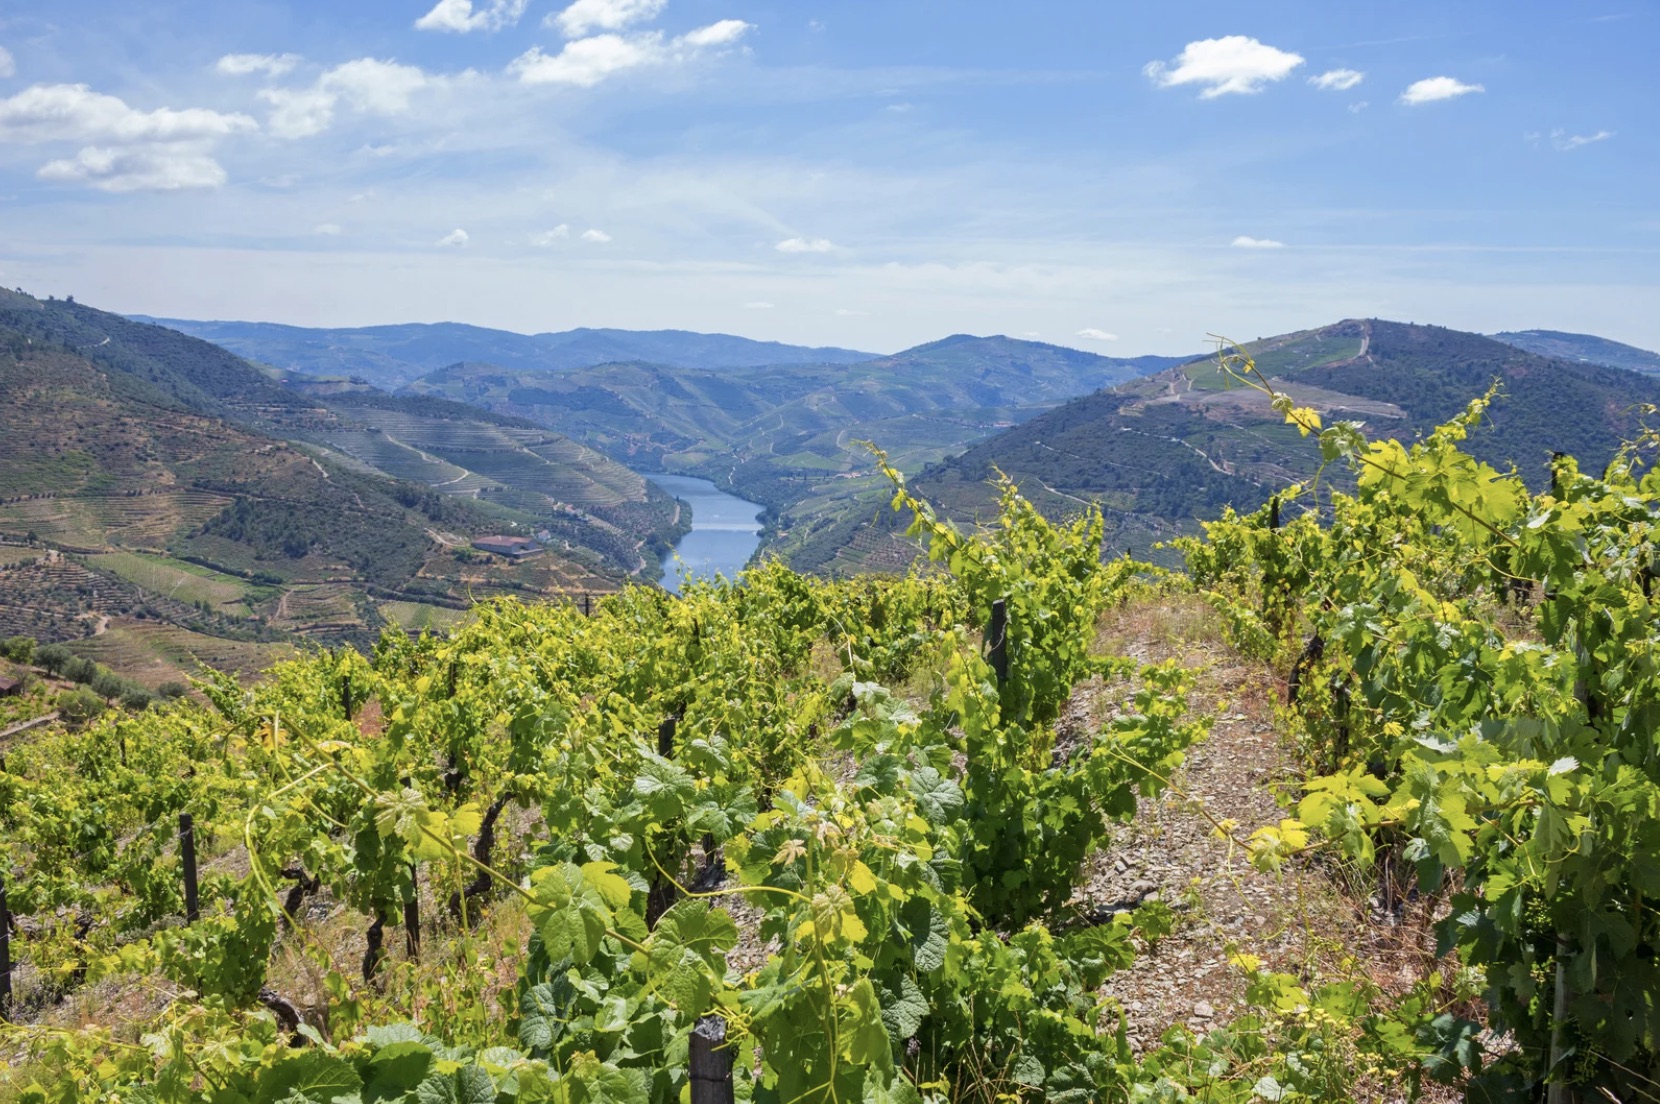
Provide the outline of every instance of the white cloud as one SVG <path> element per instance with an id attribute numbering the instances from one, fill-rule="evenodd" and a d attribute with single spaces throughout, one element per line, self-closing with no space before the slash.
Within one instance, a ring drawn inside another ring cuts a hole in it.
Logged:
<path id="1" fill-rule="evenodd" d="M 546 25 L 555 26 L 568 38 L 578 38 L 594 30 L 615 31 L 635 23 L 654 19 L 665 7 L 668 0 L 576 0 L 572 4 L 547 18 Z"/>
<path id="2" fill-rule="evenodd" d="M 732 45 L 742 38 L 751 27 L 746 21 L 735 19 L 725 19 L 701 28 L 696 29 L 677 39 L 677 43 L 696 50 Z"/>
<path id="3" fill-rule="evenodd" d="M 581 236 L 582 240 L 592 243 L 603 244 L 612 241 L 611 235 L 599 229 L 590 229 L 583 232 Z"/>
<path id="4" fill-rule="evenodd" d="M 302 59 L 299 55 L 288 53 L 280 55 L 258 54 L 231 54 L 220 57 L 214 68 L 219 74 L 229 76 L 242 76 L 261 73 L 273 78 L 282 76 L 293 70 Z"/>
<path id="5" fill-rule="evenodd" d="M 12 55 L 5 47 L 0 47 L 0 79 L 13 77 L 16 73 L 16 65 Z"/>
<path id="6" fill-rule="evenodd" d="M 268 120 L 268 128 L 273 135 L 283 138 L 302 138 L 321 133 L 331 125 L 337 98 L 333 93 L 319 88 L 305 89 L 264 89 L 258 95 L 272 107 Z"/>
<path id="7" fill-rule="evenodd" d="M 1363 100 L 1350 104 L 1348 109 L 1351 114 L 1358 114 L 1368 108 L 1370 102 Z"/>
<path id="8" fill-rule="evenodd" d="M 471 238 L 464 229 L 456 228 L 435 243 L 441 247 L 465 247 Z"/>
<path id="9" fill-rule="evenodd" d="M 1111 342 L 1119 340 L 1119 335 L 1094 327 L 1088 327 L 1078 331 L 1076 336 L 1092 340 Z"/>
<path id="10" fill-rule="evenodd" d="M 1271 239 L 1261 239 L 1249 236 L 1241 235 L 1232 240 L 1232 246 L 1237 248 L 1260 249 L 1278 249 L 1286 247 L 1284 242 Z"/>
<path id="11" fill-rule="evenodd" d="M 1400 102 L 1406 105 L 1413 106 L 1452 99 L 1468 94 L 1485 92 L 1485 87 L 1479 84 L 1468 84 L 1446 75 L 1416 81 L 1400 95 Z"/>
<path id="12" fill-rule="evenodd" d="M 414 24 L 416 29 L 463 33 L 479 30 L 494 31 L 517 24 L 528 4 L 528 0 L 493 0 L 490 4 L 475 11 L 471 0 L 438 0 L 437 4 Z"/>
<path id="13" fill-rule="evenodd" d="M 840 308 L 833 312 L 836 316 L 843 317 L 869 317 L 869 312 L 844 308 Z"/>
<path id="14" fill-rule="evenodd" d="M 1354 88 L 1364 80 L 1365 74 L 1360 71 L 1343 68 L 1330 70 L 1308 78 L 1310 84 L 1321 90 L 1344 91 Z"/>
<path id="15" fill-rule="evenodd" d="M 722 48 L 736 43 L 752 26 L 740 20 L 724 20 L 669 40 L 657 31 L 628 36 L 612 33 L 599 34 L 566 42 L 558 54 L 548 55 L 535 46 L 509 64 L 508 71 L 526 84 L 566 84 L 581 87 L 593 87 L 612 75 L 632 69 L 686 61 L 706 50 Z"/>
<path id="16" fill-rule="evenodd" d="M 749 310 L 768 310 L 775 309 L 775 305 L 770 302 L 758 301 L 744 303 L 743 308 Z"/>
<path id="17" fill-rule="evenodd" d="M 342 64 L 324 75 L 320 83 L 321 87 L 336 92 L 359 110 L 380 115 L 400 114 L 408 110 L 411 96 L 429 83 L 429 77 L 418 67 L 370 58 L 363 58 Z"/>
<path id="18" fill-rule="evenodd" d="M 1560 151 L 1566 152 L 1607 139 L 1614 136 L 1614 132 L 1607 130 L 1601 130 L 1589 135 L 1570 135 L 1564 130 L 1558 129 L 1552 131 L 1550 136 L 1553 147 Z"/>
<path id="19" fill-rule="evenodd" d="M 0 102 L 0 140 L 24 142 L 70 141 L 131 143 L 200 141 L 258 128 L 254 120 L 244 115 L 194 108 L 179 110 L 161 108 L 146 112 L 133 108 L 117 97 L 92 91 L 84 84 L 67 85 L 36 85 Z"/>
<path id="20" fill-rule="evenodd" d="M 566 43 L 558 55 L 547 55 L 538 47 L 533 47 L 510 64 L 509 71 L 528 84 L 557 83 L 591 88 L 613 74 L 659 61 L 662 49 L 660 36 L 649 36 L 633 39 L 614 34 L 603 34 Z"/>
<path id="21" fill-rule="evenodd" d="M 1261 91 L 1266 83 L 1281 80 L 1305 62 L 1300 55 L 1280 50 L 1247 36 L 1235 35 L 1196 41 L 1187 45 L 1171 67 L 1160 61 L 1149 62 L 1144 68 L 1145 74 L 1161 87 L 1194 84 L 1205 85 L 1201 98 L 1209 99 L 1228 94 L 1249 94 Z"/>
<path id="22" fill-rule="evenodd" d="M 343 229 L 340 225 L 333 223 L 322 223 L 313 228 L 312 233 L 323 236 L 338 236 L 343 234 Z"/>
<path id="23" fill-rule="evenodd" d="M 342 102 L 360 112 L 383 116 L 399 115 L 408 111 L 414 94 L 433 83 L 433 79 L 418 67 L 366 57 L 342 64 L 322 74 L 312 87 L 296 89 L 271 88 L 262 90 L 259 96 L 273 107 L 268 125 L 272 133 L 282 138 L 302 138 L 320 133 L 332 125 L 337 106 Z"/>
<path id="24" fill-rule="evenodd" d="M 107 192 L 160 191 L 218 187 L 226 182 L 226 172 L 209 154 L 204 144 L 196 142 L 120 148 L 90 147 L 80 150 L 74 157 L 50 161 L 38 171 L 39 178 L 50 181 L 83 183 Z"/>
<path id="25" fill-rule="evenodd" d="M 783 240 L 776 244 L 775 249 L 780 252 L 792 254 L 813 253 L 827 253 L 833 251 L 835 247 L 833 243 L 827 239 L 819 238 L 812 239 L 796 237 Z"/>
<path id="26" fill-rule="evenodd" d="M 138 110 L 117 97 L 93 91 L 85 85 L 35 85 L 0 101 L 0 141 L 27 143 L 67 142 L 85 145 L 74 156 L 51 160 L 37 172 L 41 180 L 82 183 L 110 192 L 218 187 L 226 181 L 226 172 L 211 154 L 213 141 L 233 134 L 258 129 L 256 121 L 244 115 L 195 108 Z"/>
<path id="27" fill-rule="evenodd" d="M 566 224 L 561 224 L 551 229 L 536 234 L 531 237 L 531 244 L 535 246 L 545 248 L 553 245 L 559 241 L 570 238 L 570 227 Z"/>

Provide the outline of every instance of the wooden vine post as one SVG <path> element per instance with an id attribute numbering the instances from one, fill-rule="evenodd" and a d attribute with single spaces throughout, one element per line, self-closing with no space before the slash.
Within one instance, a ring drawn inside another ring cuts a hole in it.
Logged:
<path id="1" fill-rule="evenodd" d="M 200 919 L 197 860 L 193 818 L 192 814 L 186 812 L 179 815 L 179 838 L 184 884 L 185 911 L 187 922 L 193 923 Z"/>
<path id="2" fill-rule="evenodd" d="M 726 1045 L 727 1025 L 723 1017 L 715 1015 L 701 1017 L 690 1036 L 689 1076 L 691 1104 L 734 1104 L 735 1094 L 732 1071 L 733 1065 L 731 1049 Z"/>
<path id="3" fill-rule="evenodd" d="M 10 1017 L 12 1001 L 10 942 L 10 930 L 11 920 L 7 904 L 4 875 L 0 873 L 0 1019 L 6 1019 Z"/>
<path id="4" fill-rule="evenodd" d="M 1007 683 L 1009 677 L 1007 600 L 999 598 L 992 605 L 990 624 L 986 636 L 989 652 L 989 662 L 996 674 L 999 687 Z"/>

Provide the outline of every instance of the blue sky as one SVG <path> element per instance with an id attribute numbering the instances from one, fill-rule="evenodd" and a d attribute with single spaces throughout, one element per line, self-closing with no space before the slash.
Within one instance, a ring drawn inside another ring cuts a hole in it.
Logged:
<path id="1" fill-rule="evenodd" d="M 972 0 L 363 0 L 320 2 L 37 0 L 0 6 L 0 283 L 134 313 L 330 325 L 455 320 L 535 332 L 581 326 L 678 327 L 889 351 L 954 332 L 1009 333 L 1121 355 L 1200 350 L 1208 332 L 1246 339 L 1364 314 L 1478 330 L 1542 327 L 1586 331 L 1660 349 L 1660 145 L 1656 138 L 1658 5 L 1651 0 L 1591 3 L 1039 2 L 1017 5 Z"/>

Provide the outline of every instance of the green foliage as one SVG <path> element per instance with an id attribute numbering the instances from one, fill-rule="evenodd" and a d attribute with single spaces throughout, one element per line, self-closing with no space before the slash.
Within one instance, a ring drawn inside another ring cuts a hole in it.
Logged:
<path id="1" fill-rule="evenodd" d="M 1202 581 L 1235 604 L 1289 578 L 1297 616 L 1325 645 L 1295 706 L 1313 776 L 1286 835 L 1261 841 L 1265 858 L 1308 825 L 1356 859 L 1408 863 L 1423 890 L 1452 894 L 1440 939 L 1484 975 L 1495 1028 L 1512 1034 L 1518 1045 L 1482 1072 L 1473 1040 L 1460 1036 L 1457 1060 L 1492 1090 L 1557 1082 L 1625 1099 L 1660 1079 L 1660 1020 L 1654 1009 L 1660 929 L 1646 904 L 1660 888 L 1660 781 L 1655 736 L 1660 710 L 1660 667 L 1656 666 L 1655 547 L 1660 531 L 1660 474 L 1641 474 L 1638 445 L 1622 451 L 1598 479 L 1581 473 L 1571 457 L 1557 461 L 1550 491 L 1533 494 L 1516 473 L 1501 474 L 1464 451 L 1489 402 L 1482 399 L 1418 444 L 1365 443 L 1341 426 L 1325 429 L 1286 400 L 1286 418 L 1321 435 L 1322 450 L 1350 458 L 1356 473 L 1356 494 L 1334 496 L 1328 527 L 1283 535 L 1263 532 L 1251 519 L 1224 519 L 1188 550 Z"/>
<path id="2" fill-rule="evenodd" d="M 1088 854 L 1143 796 L 1158 793 L 1204 725 L 1186 715 L 1187 673 L 1093 652 L 1098 616 L 1136 584 L 1133 565 L 1099 562 L 1100 518 L 1055 528 L 1011 492 L 997 532 L 958 534 L 900 489 L 945 570 L 898 580 L 814 581 L 773 565 L 748 573 L 742 587 L 690 586 L 680 598 L 638 587 L 601 601 L 588 618 L 567 606 L 492 602 L 450 636 L 385 634 L 371 656 L 338 649 L 277 666 L 252 688 L 210 673 L 198 683 L 203 697 L 48 735 L 13 752 L 0 782 L 0 835 L 13 862 L 12 907 L 42 924 L 13 947 L 34 973 L 58 984 L 157 972 L 181 990 L 135 1044 L 106 1031 L 4 1028 L 35 1061 L 30 1100 L 527 1100 L 674 1103 L 685 1097 L 691 1031 L 706 1014 L 726 1019 L 739 1098 L 770 1104 L 841 1101 L 1139 1101 L 1188 1094 L 1237 1102 L 1278 1090 L 1332 1103 L 1352 1098 L 1360 1079 L 1418 1072 L 1459 1029 L 1429 1032 L 1446 1008 L 1428 991 L 1394 1009 L 1376 991 L 1247 970 L 1258 998 L 1251 1015 L 1201 1041 L 1182 1029 L 1138 1058 L 1100 987 L 1170 929 L 1171 911 L 1154 905 L 1091 927 L 1066 908 Z M 346 911 L 330 927 L 390 927 L 410 905 L 454 895 L 456 918 L 427 908 L 421 960 L 383 950 L 359 988 L 288 899 L 309 880 Z M 509 1018 L 484 1007 L 477 925 L 509 901 L 534 930 L 527 949 L 507 951 Z M 265 1010 L 277 957 L 297 955 L 315 967 L 327 1007 L 291 1041 Z M 180 925 L 178 813 L 191 812 L 204 860 L 246 855 L 247 877 L 206 877 L 202 920 Z M 1113 719 L 1058 746 L 1054 721 L 1078 682 L 1108 676 L 1127 704 Z M 980 649 L 980 628 L 997 598 L 1009 603 L 1009 676 L 1001 687 Z"/>

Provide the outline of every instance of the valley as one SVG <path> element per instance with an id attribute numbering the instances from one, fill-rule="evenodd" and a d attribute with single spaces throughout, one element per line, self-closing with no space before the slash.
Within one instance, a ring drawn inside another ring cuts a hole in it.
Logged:
<path id="1" fill-rule="evenodd" d="M 886 505 L 891 489 L 869 449 L 877 447 L 953 520 L 973 526 L 995 513 L 994 472 L 1007 472 L 1045 513 L 1058 519 L 1098 506 L 1108 519 L 1104 553 L 1146 556 L 1228 506 L 1250 510 L 1287 483 L 1319 476 L 1322 490 L 1345 488 L 1347 475 L 1319 467 L 1260 392 L 1226 385 L 1212 357 L 1111 358 L 1013 338 L 958 335 L 885 357 L 676 332 L 577 331 L 530 336 L 459 326 L 405 326 L 322 332 L 252 323 L 176 323 L 236 342 L 250 361 L 166 328 L 63 302 L 3 293 L 13 392 L 0 475 L 0 530 L 15 554 L 0 569 L 0 632 L 63 640 L 159 684 L 210 654 L 242 670 L 295 643 L 365 642 L 390 624 L 415 632 L 455 625 L 473 602 L 496 595 L 551 596 L 610 591 L 628 580 L 672 579 L 675 547 L 730 576 L 756 551 L 819 574 L 904 571 L 917 554 Z M 1633 404 L 1660 401 L 1660 381 L 1585 359 L 1601 347 L 1582 334 L 1550 338 L 1575 359 L 1548 358 L 1481 335 L 1371 320 L 1352 320 L 1251 343 L 1244 349 L 1275 388 L 1330 420 L 1356 420 L 1368 435 L 1412 435 L 1450 416 L 1495 379 L 1503 385 L 1494 419 L 1471 443 L 1478 456 L 1537 475 L 1550 452 L 1569 452 L 1599 466 L 1638 425 Z M 539 541 L 546 553 L 513 560 L 474 549 L 481 535 L 518 533 Z M 584 362 L 619 352 L 653 354 L 664 361 Z M 744 500 L 759 511 L 759 540 L 745 534 Z M 675 494 L 723 511 L 710 520 Z M 763 362 L 784 355 L 823 357 L 818 362 Z"/>

